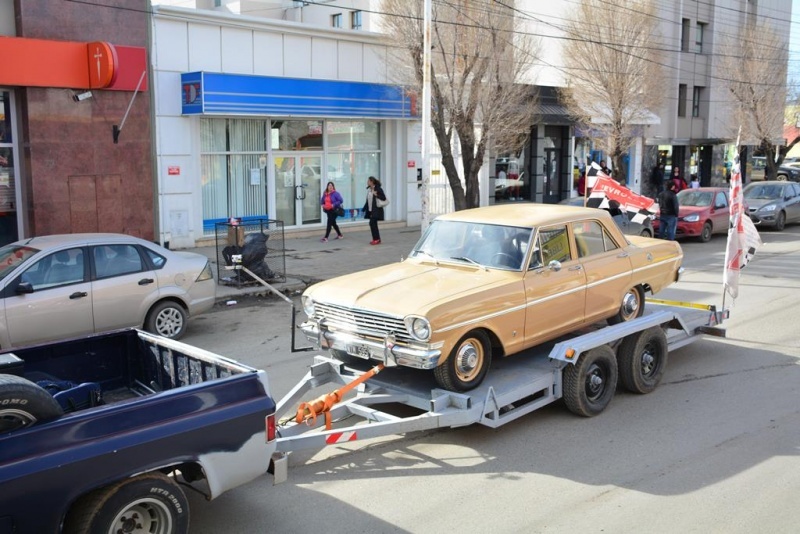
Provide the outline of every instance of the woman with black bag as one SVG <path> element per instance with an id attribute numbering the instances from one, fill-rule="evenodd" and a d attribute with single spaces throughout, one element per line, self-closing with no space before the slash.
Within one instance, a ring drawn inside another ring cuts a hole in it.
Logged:
<path id="1" fill-rule="evenodd" d="M 368 179 L 366 203 L 364 204 L 365 218 L 369 219 L 369 224 L 372 236 L 372 240 L 369 245 L 377 245 L 381 243 L 378 227 L 378 221 L 384 220 L 384 211 L 383 207 L 389 203 L 378 179 L 371 175 Z"/>
<path id="2" fill-rule="evenodd" d="M 320 240 L 327 243 L 332 227 L 337 232 L 337 239 L 342 239 L 343 236 L 336 222 L 336 217 L 344 214 L 343 207 L 343 199 L 340 193 L 335 189 L 335 185 L 330 180 L 327 184 L 326 189 L 321 198 L 320 203 L 327 217 L 327 223 L 325 236 Z"/>

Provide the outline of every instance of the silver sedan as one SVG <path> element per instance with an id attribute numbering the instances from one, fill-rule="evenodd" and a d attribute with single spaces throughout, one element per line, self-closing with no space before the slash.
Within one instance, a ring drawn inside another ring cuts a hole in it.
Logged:
<path id="1" fill-rule="evenodd" d="M 169 338 L 178 339 L 185 333 L 189 317 L 209 310 L 215 302 L 216 286 L 208 259 L 196 253 L 171 251 L 142 239 L 119 234 L 72 234 L 36 237 L 22 240 L 0 248 L 0 287 L 2 303 L 0 314 L 0 348 L 4 349 L 130 327 L 138 327 Z"/>

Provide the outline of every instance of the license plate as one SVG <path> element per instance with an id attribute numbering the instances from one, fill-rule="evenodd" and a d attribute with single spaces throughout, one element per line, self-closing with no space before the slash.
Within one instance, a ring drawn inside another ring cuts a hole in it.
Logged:
<path id="1" fill-rule="evenodd" d="M 369 348 L 365 345 L 359 344 L 348 344 L 346 351 L 349 355 L 365 359 L 371 359 L 371 354 Z"/>

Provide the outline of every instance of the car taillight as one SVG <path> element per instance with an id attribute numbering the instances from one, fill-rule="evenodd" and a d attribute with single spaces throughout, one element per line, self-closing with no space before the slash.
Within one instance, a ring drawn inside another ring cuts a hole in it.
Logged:
<path id="1" fill-rule="evenodd" d="M 267 416 L 265 421 L 266 425 L 266 440 L 268 443 L 274 441 L 276 438 L 276 431 L 275 418 L 273 414 Z"/>
<path id="2" fill-rule="evenodd" d="M 213 279 L 213 273 L 211 267 L 210 262 L 207 261 L 205 266 L 202 271 L 197 278 L 196 281 L 197 282 Z"/>

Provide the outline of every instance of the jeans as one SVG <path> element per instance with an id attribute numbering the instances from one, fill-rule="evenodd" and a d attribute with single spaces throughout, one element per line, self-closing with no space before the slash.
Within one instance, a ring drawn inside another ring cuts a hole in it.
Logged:
<path id="1" fill-rule="evenodd" d="M 370 217 L 369 222 L 369 226 L 371 231 L 372 239 L 375 240 L 380 240 L 380 234 L 378 228 L 378 220 L 375 218 Z"/>
<path id="2" fill-rule="evenodd" d="M 661 215 L 660 218 L 659 233 L 659 237 L 662 239 L 675 240 L 675 237 L 677 225 L 677 216 L 673 215 Z"/>

